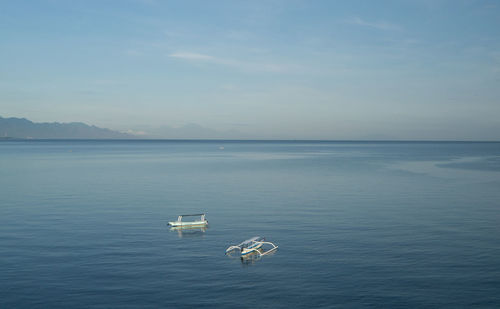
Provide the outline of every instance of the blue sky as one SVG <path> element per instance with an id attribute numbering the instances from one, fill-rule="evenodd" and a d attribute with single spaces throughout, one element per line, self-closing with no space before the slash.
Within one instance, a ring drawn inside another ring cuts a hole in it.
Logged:
<path id="1" fill-rule="evenodd" d="M 237 138 L 352 139 L 417 139 L 500 140 L 500 1 L 404 1 L 161 1 L 157 0 L 99 1 L 53 1 L 0 1 L 0 117 L 24 117 L 37 122 L 67 122 L 78 121 L 118 130 L 149 134 L 158 137 L 172 137 L 172 127 L 188 127 L 193 135 Z"/>

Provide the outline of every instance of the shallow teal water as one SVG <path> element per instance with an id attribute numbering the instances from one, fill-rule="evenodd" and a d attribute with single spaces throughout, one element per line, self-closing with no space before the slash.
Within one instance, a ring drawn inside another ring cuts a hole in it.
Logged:
<path id="1" fill-rule="evenodd" d="M 500 301 L 500 143 L 410 143 L 199 141 L 2 141 L 0 147 L 0 308 L 7 308 L 171 308 L 214 307 L 220 308 L 387 307 L 499 307 Z M 225 257 L 225 248 L 258 234 L 279 245 L 278 252 L 251 263 Z M 207 230 L 180 234 L 167 228 L 166 222 L 174 220 L 178 214 L 206 212 L 210 225 Z"/>

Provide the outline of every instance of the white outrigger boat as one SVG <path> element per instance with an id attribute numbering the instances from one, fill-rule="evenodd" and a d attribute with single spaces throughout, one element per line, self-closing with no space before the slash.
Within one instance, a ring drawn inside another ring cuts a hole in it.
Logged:
<path id="1" fill-rule="evenodd" d="M 201 227 L 205 227 L 209 224 L 205 217 L 205 213 L 201 214 L 180 215 L 179 214 L 177 221 L 168 222 L 168 226 L 169 225 L 173 228 L 190 228 Z M 198 217 L 196 216 L 200 216 L 200 220 L 188 221 L 183 221 L 181 220 L 185 217 Z"/>
<path id="2" fill-rule="evenodd" d="M 279 247 L 271 242 L 265 241 L 265 238 L 257 236 L 249 239 L 237 245 L 232 245 L 226 249 L 226 254 L 230 254 L 235 251 L 239 251 L 242 258 L 248 256 L 256 254 L 260 257 L 268 254 L 275 251 Z M 265 250 L 262 248 L 264 245 L 271 245 L 271 249 Z"/>

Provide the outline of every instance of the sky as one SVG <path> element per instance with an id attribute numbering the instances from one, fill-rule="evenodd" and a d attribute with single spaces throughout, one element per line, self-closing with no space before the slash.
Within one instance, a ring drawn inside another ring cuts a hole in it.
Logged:
<path id="1" fill-rule="evenodd" d="M 212 138 L 370 140 L 374 139 L 419 140 L 500 140 L 500 2 L 492 0 L 475 1 L 453 0 L 344 1 L 296 0 L 236 1 L 189 1 L 132 0 L 114 1 L 19 0 L 15 1 L 0 1 L 0 117 L 24 117 L 36 122 L 81 122 L 148 137 L 199 137 Z"/>

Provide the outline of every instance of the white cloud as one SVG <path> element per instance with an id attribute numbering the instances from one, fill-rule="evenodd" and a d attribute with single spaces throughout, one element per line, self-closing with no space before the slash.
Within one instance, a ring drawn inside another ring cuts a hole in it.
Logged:
<path id="1" fill-rule="evenodd" d="M 197 53 L 187 52 L 178 52 L 169 55 L 170 57 L 183 59 L 188 60 L 216 60 L 214 57 L 207 55 Z"/>
<path id="2" fill-rule="evenodd" d="M 139 56 L 143 54 L 143 53 L 137 50 L 133 49 L 129 49 L 125 51 L 125 54 L 128 56 Z"/>
<path id="3" fill-rule="evenodd" d="M 361 26 L 368 27 L 380 30 L 389 31 L 401 31 L 402 29 L 401 27 L 395 24 L 390 23 L 383 21 L 378 21 L 372 22 L 364 20 L 358 17 L 354 17 L 346 20 L 344 21 L 349 24 Z"/>
<path id="4" fill-rule="evenodd" d="M 110 79 L 98 79 L 91 82 L 95 85 L 102 86 L 121 86 L 126 84 L 122 81 Z"/>
<path id="5" fill-rule="evenodd" d="M 295 67 L 284 65 L 269 63 L 263 63 L 243 61 L 233 59 L 210 56 L 210 55 L 203 54 L 191 52 L 178 52 L 167 55 L 170 57 L 189 61 L 205 62 L 209 63 L 227 66 L 245 71 L 256 71 L 273 72 L 275 73 L 289 71 Z"/>

